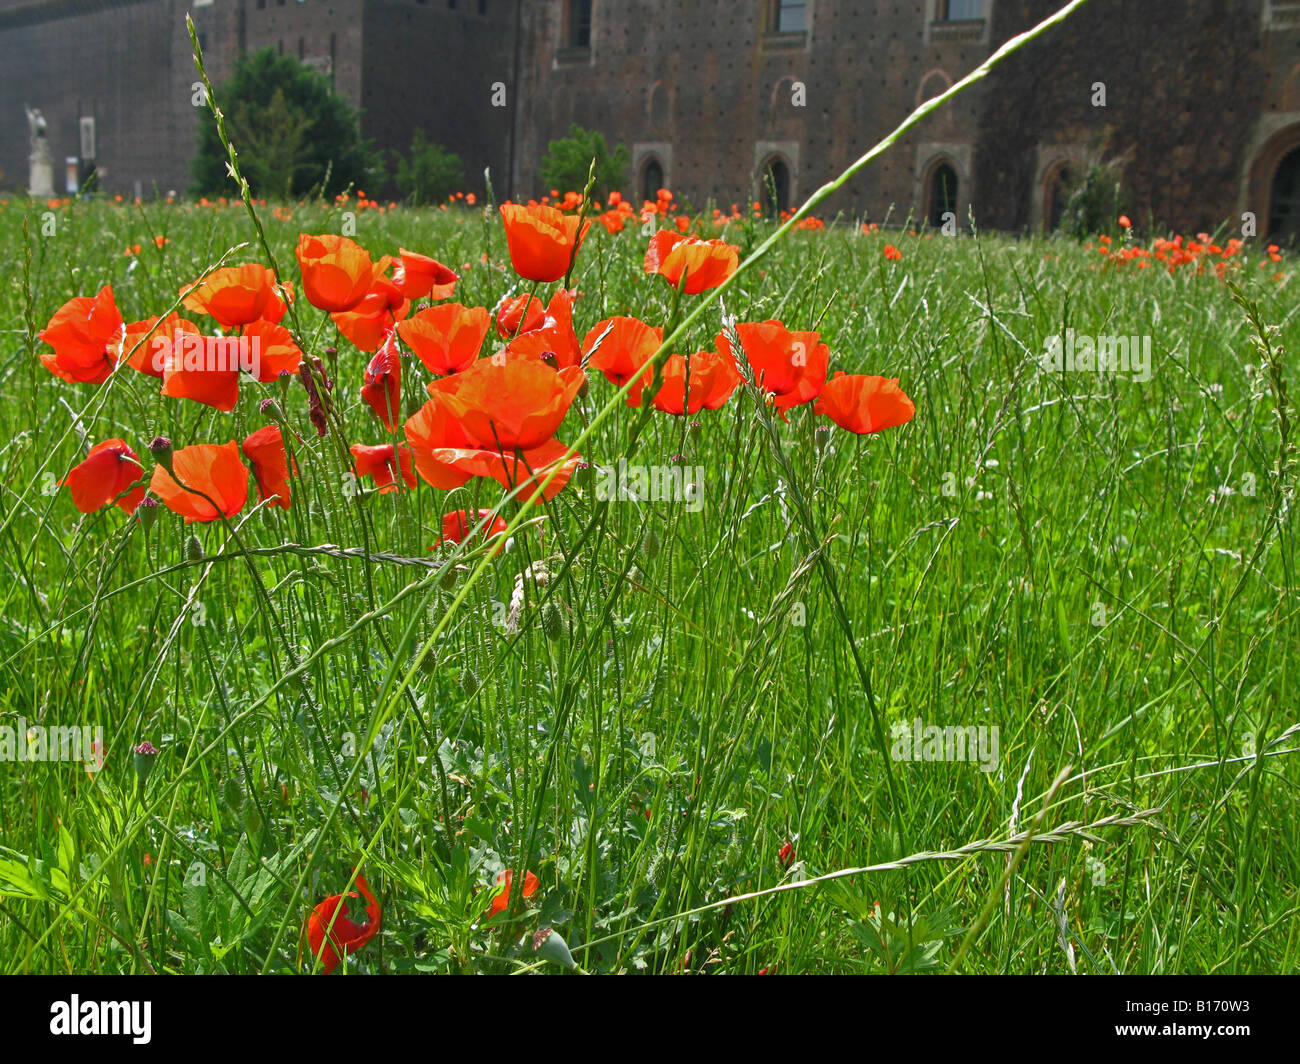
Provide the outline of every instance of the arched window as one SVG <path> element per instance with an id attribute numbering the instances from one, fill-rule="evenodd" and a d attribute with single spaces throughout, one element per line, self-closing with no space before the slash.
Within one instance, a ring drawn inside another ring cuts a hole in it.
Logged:
<path id="1" fill-rule="evenodd" d="M 657 198 L 659 189 L 664 187 L 664 170 L 657 158 L 651 156 L 643 165 L 640 185 L 642 200 L 654 202 Z"/>
<path id="2" fill-rule="evenodd" d="M 1061 165 L 1050 172 L 1045 183 L 1043 203 L 1044 232 L 1054 232 L 1060 228 L 1066 205 L 1075 182 L 1074 173 L 1068 165 Z"/>
<path id="3" fill-rule="evenodd" d="M 1273 176 L 1268 231 L 1270 239 L 1277 240 L 1289 238 L 1300 240 L 1300 148 L 1295 148 L 1283 157 Z"/>
<path id="4" fill-rule="evenodd" d="M 762 200 L 765 212 L 770 217 L 775 217 L 790 208 L 790 172 L 785 162 L 779 158 L 771 158 L 764 167 L 762 174 Z"/>

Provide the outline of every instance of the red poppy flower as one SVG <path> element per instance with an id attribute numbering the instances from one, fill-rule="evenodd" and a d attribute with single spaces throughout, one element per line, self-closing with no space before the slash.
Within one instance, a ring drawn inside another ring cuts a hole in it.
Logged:
<path id="1" fill-rule="evenodd" d="M 42 364 L 55 376 L 70 382 L 100 384 L 111 374 L 119 358 L 124 329 L 122 317 L 115 304 L 111 285 L 106 285 L 93 297 L 74 297 L 56 311 L 37 338 L 53 347 L 53 353 L 41 355 Z"/>
<path id="2" fill-rule="evenodd" d="M 146 492 L 144 484 L 123 495 L 130 486 L 142 478 L 143 468 L 136 453 L 121 439 L 113 438 L 93 446 L 83 461 L 73 468 L 62 482 L 68 486 L 75 506 L 83 513 L 91 513 L 113 502 L 126 513 L 133 514 Z"/>
<path id="3" fill-rule="evenodd" d="M 644 265 L 645 273 L 662 275 L 674 288 L 679 284 L 684 272 L 686 276 L 684 292 L 691 295 L 719 286 L 735 273 L 739 263 L 739 248 L 720 240 L 704 240 L 667 230 L 659 230 L 650 241 L 645 257 Z"/>
<path id="4" fill-rule="evenodd" d="M 854 433 L 866 434 L 901 425 L 911 420 L 915 413 L 914 402 L 901 390 L 897 379 L 888 379 L 878 376 L 837 372 L 827 384 L 813 411 L 828 416 L 839 426 Z"/>
<path id="5" fill-rule="evenodd" d="M 556 281 L 565 276 L 591 223 L 585 222 L 580 233 L 578 216 L 565 214 L 556 208 L 540 205 L 503 204 L 501 208 L 511 262 L 517 274 L 525 279 L 538 282 Z"/>
<path id="6" fill-rule="evenodd" d="M 762 323 L 741 323 L 735 327 L 741 346 L 759 387 L 774 396 L 775 406 L 782 414 L 791 407 L 810 401 L 820 394 L 825 384 L 830 351 L 816 332 L 799 332 L 788 330 L 778 321 L 770 320 Z M 718 352 L 735 357 L 725 334 L 719 333 L 716 344 Z"/>
<path id="7" fill-rule="evenodd" d="M 503 297 L 496 309 L 496 328 L 498 333 L 504 340 L 541 328 L 545 321 L 545 313 L 542 302 L 528 293 L 513 298 Z"/>
<path id="8" fill-rule="evenodd" d="M 148 489 L 169 509 L 184 516 L 187 523 L 216 520 L 221 516 L 230 517 L 238 513 L 246 504 L 248 492 L 248 472 L 241 460 L 238 446 L 233 440 L 223 444 L 200 444 L 176 450 L 172 456 L 174 477 L 161 465 L 155 466 Z M 220 508 L 220 514 L 211 504 Z"/>
<path id="9" fill-rule="evenodd" d="M 247 264 L 242 266 L 221 268 L 213 271 L 197 283 L 196 287 L 188 285 L 179 289 L 184 296 L 182 303 L 186 308 L 213 317 L 224 329 L 232 329 L 261 319 L 274 292 L 274 272 L 259 264 Z"/>
<path id="10" fill-rule="evenodd" d="M 442 521 L 442 536 L 434 546 L 440 546 L 445 543 L 461 543 L 473 533 L 477 533 L 488 539 L 499 536 L 507 530 L 507 523 L 501 516 L 492 517 L 493 510 L 480 509 L 472 513 L 465 510 L 455 510 L 444 515 Z M 491 522 L 484 523 L 491 516 Z M 497 553 L 502 549 L 498 546 Z"/>
<path id="11" fill-rule="evenodd" d="M 375 355 L 366 368 L 361 397 L 372 409 L 382 424 L 391 431 L 395 431 L 400 417 L 401 377 L 401 362 L 395 341 L 391 337 Z"/>
<path id="12" fill-rule="evenodd" d="M 288 329 L 267 319 L 262 319 L 243 327 L 242 337 L 249 345 L 258 380 L 263 383 L 274 383 L 282 373 L 297 374 L 304 357 Z"/>
<path id="13" fill-rule="evenodd" d="M 190 399 L 226 412 L 232 410 L 237 403 L 239 368 L 208 368 L 210 350 L 207 337 L 195 337 L 193 341 L 183 340 L 179 338 L 166 348 L 161 392 L 164 396 Z M 241 337 L 222 338 L 232 343 L 238 343 Z"/>
<path id="14" fill-rule="evenodd" d="M 551 298 L 541 325 L 514 338 L 506 348 L 507 357 L 516 356 L 541 360 L 548 354 L 553 357 L 553 368 L 580 365 L 582 354 L 572 323 L 573 293 L 560 288 Z"/>
<path id="15" fill-rule="evenodd" d="M 316 236 L 301 233 L 296 253 L 301 271 L 304 292 L 312 304 L 331 313 L 351 310 L 361 302 L 387 267 L 387 259 L 376 264 L 365 249 L 349 238 L 327 234 Z"/>
<path id="16" fill-rule="evenodd" d="M 687 386 L 687 359 L 679 354 L 669 356 L 664 365 L 663 384 L 652 400 L 652 404 L 659 410 L 676 415 L 693 414 L 702 409 L 718 409 L 727 402 L 742 382 L 742 377 L 731 355 L 700 350 L 689 357 L 689 396 Z"/>
<path id="17" fill-rule="evenodd" d="M 1131 221 L 1125 214 L 1118 217 L 1118 225 L 1123 229 L 1129 229 L 1133 227 Z"/>
<path id="18" fill-rule="evenodd" d="M 455 286 L 460 277 L 449 268 L 431 257 L 409 251 L 402 247 L 399 260 L 394 272 L 394 282 L 408 299 L 428 297 L 434 300 L 448 299 L 453 295 Z"/>
<path id="19" fill-rule="evenodd" d="M 650 326 L 633 317 L 622 316 L 606 319 L 596 324 L 584 337 L 582 351 L 586 364 L 602 372 L 610 382 L 620 387 L 635 376 L 637 384 L 629 391 L 626 401 L 629 406 L 639 406 L 642 391 L 652 380 L 654 368 L 645 365 L 662 344 L 662 328 Z"/>
<path id="20" fill-rule="evenodd" d="M 349 449 L 354 458 L 354 472 L 357 477 L 370 476 L 381 494 L 396 490 L 395 479 L 398 470 L 394 458 L 394 444 L 376 445 L 354 444 Z M 411 449 L 404 444 L 399 449 L 400 472 L 403 480 L 410 489 L 414 489 L 418 483 L 413 470 L 413 457 Z"/>
<path id="21" fill-rule="evenodd" d="M 357 876 L 355 883 L 361 894 L 354 891 L 347 894 L 330 896 L 316 906 L 308 917 L 306 931 L 312 957 L 320 959 L 324 974 L 330 974 L 343 958 L 361 949 L 380 930 L 382 914 L 380 906 L 363 877 Z M 359 924 L 348 916 L 346 899 L 364 895 L 366 902 L 367 922 Z"/>
<path id="22" fill-rule="evenodd" d="M 174 313 L 161 320 L 156 314 L 142 321 L 126 324 L 122 346 L 122 356 L 128 358 L 128 364 L 133 368 L 150 376 L 162 380 L 166 361 L 173 344 L 178 344 L 177 334 L 196 336 L 201 335 L 197 325 Z"/>
<path id="23" fill-rule="evenodd" d="M 411 318 L 398 324 L 397 331 L 402 341 L 407 344 L 430 372 L 441 375 L 459 373 L 476 360 L 490 325 L 490 313 L 483 307 L 468 308 L 456 303 L 445 303 L 419 312 Z"/>
<path id="24" fill-rule="evenodd" d="M 495 883 L 500 884 L 504 883 L 505 889 L 493 898 L 486 912 L 486 918 L 490 919 L 505 911 L 509 903 L 512 890 L 513 871 L 508 869 L 496 875 Z M 540 883 L 537 876 L 532 871 L 526 871 L 522 891 L 522 898 L 531 898 L 539 889 Z"/>
<path id="25" fill-rule="evenodd" d="M 902 256 L 901 251 L 895 246 L 891 244 L 886 244 L 883 250 L 883 254 L 886 259 L 892 261 L 902 261 Z"/>
<path id="26" fill-rule="evenodd" d="M 243 441 L 241 448 L 245 456 L 250 460 L 259 494 L 259 501 L 270 500 L 269 505 L 289 510 L 291 501 L 289 482 L 289 463 L 281 429 L 278 425 L 267 425 L 253 432 Z"/>

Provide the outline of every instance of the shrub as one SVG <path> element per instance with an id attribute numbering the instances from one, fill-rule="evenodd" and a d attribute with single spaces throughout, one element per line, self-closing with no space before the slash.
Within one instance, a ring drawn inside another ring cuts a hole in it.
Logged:
<path id="1" fill-rule="evenodd" d="M 568 136 L 549 142 L 547 155 L 541 160 L 540 177 L 546 188 L 562 191 L 581 191 L 585 188 L 592 159 L 596 161 L 594 196 L 604 199 L 610 191 L 622 189 L 626 185 L 629 156 L 625 146 L 619 145 L 611 150 L 601 133 L 572 124 Z"/>
<path id="2" fill-rule="evenodd" d="M 409 162 L 397 152 L 393 153 L 396 165 L 395 181 L 403 197 L 413 204 L 425 205 L 443 202 L 452 194 L 463 189 L 467 182 L 462 160 L 458 155 L 427 139 L 423 130 L 417 128 L 412 137 Z"/>

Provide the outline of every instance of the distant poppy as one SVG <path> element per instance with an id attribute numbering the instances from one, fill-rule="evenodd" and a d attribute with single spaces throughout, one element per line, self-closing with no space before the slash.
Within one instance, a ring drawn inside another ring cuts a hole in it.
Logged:
<path id="1" fill-rule="evenodd" d="M 381 494 L 396 490 L 395 477 L 398 471 L 394 456 L 394 444 L 380 445 L 353 444 L 349 449 L 354 459 L 354 472 L 357 477 L 370 476 Z M 398 452 L 402 479 L 410 489 L 414 489 L 418 482 L 413 470 L 413 456 L 410 448 L 403 444 Z"/>
<path id="2" fill-rule="evenodd" d="M 1132 224 L 1127 215 L 1121 215 L 1118 219 L 1118 223 L 1119 227 L 1126 230 L 1131 228 Z"/>
<path id="3" fill-rule="evenodd" d="M 338 965 L 342 958 L 356 952 L 369 942 L 381 928 L 382 912 L 378 901 L 370 890 L 364 877 L 358 876 L 354 882 L 361 894 L 354 891 L 328 897 L 314 908 L 307 920 L 306 935 L 313 959 L 319 958 L 324 974 L 330 974 Z M 366 923 L 359 924 L 348 915 L 346 899 L 362 896 L 366 899 Z"/>
<path id="4" fill-rule="evenodd" d="M 115 303 L 111 285 L 106 285 L 93 297 L 76 297 L 63 304 L 56 312 L 37 337 L 53 348 L 53 353 L 41 355 L 42 364 L 54 375 L 69 382 L 100 384 L 112 373 L 119 358 L 125 325 Z"/>
<path id="5" fill-rule="evenodd" d="M 387 261 L 376 264 L 365 249 L 349 238 L 330 234 L 314 235 L 302 233 L 295 253 L 301 270 L 304 293 L 312 304 L 331 313 L 351 310 L 358 305 L 371 289 L 377 277 L 383 274 Z"/>
<path id="6" fill-rule="evenodd" d="M 401 362 L 395 341 L 390 333 L 389 339 L 374 356 L 366 368 L 360 396 L 371 408 L 382 424 L 391 431 L 396 430 L 400 418 L 401 378 Z"/>
<path id="7" fill-rule="evenodd" d="M 495 884 L 504 884 L 504 890 L 493 898 L 486 912 L 485 917 L 490 919 L 506 911 L 512 891 L 513 871 L 508 869 L 496 875 Z M 522 897 L 526 899 L 532 897 L 541 886 L 538 878 L 532 871 L 526 871 L 522 891 Z"/>
<path id="8" fill-rule="evenodd" d="M 662 344 L 662 328 L 649 325 L 633 317 L 620 316 L 602 320 L 589 330 L 583 340 L 582 350 L 586 364 L 604 374 L 609 381 L 620 388 L 635 376 L 637 382 L 627 395 L 626 401 L 629 406 L 639 406 L 641 393 L 653 378 L 653 368 L 645 365 Z"/>
<path id="9" fill-rule="evenodd" d="M 783 417 L 788 409 L 816 398 L 825 386 L 830 351 L 821 341 L 818 333 L 790 331 L 780 321 L 770 320 L 760 323 L 739 323 L 736 328 L 743 354 L 752 369 L 757 386 L 774 397 L 774 404 Z M 716 344 L 718 352 L 735 356 L 724 333 L 719 333 Z"/>
<path id="10" fill-rule="evenodd" d="M 878 376 L 837 372 L 827 384 L 814 408 L 814 413 L 827 415 L 839 426 L 854 433 L 866 434 L 901 425 L 911 420 L 915 413 L 914 402 L 901 390 L 897 379 L 888 379 Z"/>
<path id="11" fill-rule="evenodd" d="M 68 486 L 75 506 L 83 513 L 92 513 L 113 502 L 127 514 L 133 514 L 147 490 L 143 484 L 124 495 L 131 486 L 143 477 L 143 468 L 136 453 L 121 439 L 113 438 L 93 446 L 85 459 L 71 470 L 62 483 Z"/>
<path id="12" fill-rule="evenodd" d="M 892 261 L 901 261 L 903 257 L 901 251 L 895 246 L 891 244 L 886 244 L 883 250 L 883 254 L 886 259 Z"/>
<path id="13" fill-rule="evenodd" d="M 255 321 L 262 317 L 273 293 L 275 276 L 272 270 L 259 264 L 247 264 L 242 266 L 221 268 L 213 271 L 197 283 L 197 287 L 185 286 L 180 290 L 184 296 L 182 303 L 186 308 L 213 317 L 224 329 L 232 329 Z"/>
<path id="14" fill-rule="evenodd" d="M 435 547 L 447 543 L 460 544 L 473 533 L 479 533 L 485 538 L 489 539 L 502 535 L 507 529 L 507 523 L 501 516 L 492 517 L 493 511 L 488 509 L 480 509 L 473 512 L 462 510 L 451 511 L 444 515 L 442 521 L 442 535 Z M 493 518 L 484 527 L 484 523 L 489 517 Z M 498 554 L 501 548 L 497 547 Z"/>
<path id="15" fill-rule="evenodd" d="M 578 216 L 565 214 L 556 208 L 540 205 L 503 204 L 501 208 L 511 262 L 517 274 L 525 279 L 538 282 L 553 282 L 565 276 L 591 223 L 584 222 L 580 233 Z"/>
<path id="16" fill-rule="evenodd" d="M 223 444 L 199 444 L 174 451 L 171 459 L 175 477 L 161 464 L 155 466 L 148 489 L 169 509 L 184 516 L 187 523 L 216 520 L 221 516 L 230 517 L 238 513 L 246 504 L 248 492 L 248 471 L 241 461 L 239 446 L 233 440 Z M 221 512 L 213 507 L 214 502 Z"/>
<path id="17" fill-rule="evenodd" d="M 289 463 L 281 429 L 278 425 L 267 425 L 251 433 L 242 443 L 241 448 L 245 456 L 250 460 L 259 495 L 259 501 L 269 501 L 269 505 L 290 509 Z"/>
<path id="18" fill-rule="evenodd" d="M 687 386 L 687 358 L 679 354 L 672 355 L 665 362 L 662 376 L 663 384 L 651 401 L 654 407 L 667 413 L 679 416 L 696 413 L 702 409 L 718 409 L 728 401 L 743 381 L 732 355 L 702 350 L 689 356 L 689 396 Z"/>
<path id="19" fill-rule="evenodd" d="M 398 263 L 394 270 L 393 281 L 408 299 L 428 297 L 434 300 L 448 299 L 453 295 L 455 286 L 460 277 L 448 267 L 428 256 L 409 251 L 402 247 Z"/>
<path id="20" fill-rule="evenodd" d="M 662 275 L 675 289 L 685 272 L 686 278 L 684 293 L 693 295 L 719 286 L 735 273 L 739 263 L 739 247 L 720 240 L 703 240 L 664 229 L 658 232 L 651 238 L 644 260 L 645 273 Z"/>
<path id="21" fill-rule="evenodd" d="M 396 326 L 399 337 L 416 355 L 430 372 L 441 375 L 461 372 L 477 359 L 484 339 L 490 327 L 490 316 L 485 307 L 468 308 L 456 303 L 444 303 L 421 311 Z"/>
<path id="22" fill-rule="evenodd" d="M 545 313 L 542 302 L 530 294 L 526 293 L 513 298 L 503 297 L 496 309 L 496 329 L 501 338 L 508 339 L 541 327 L 545 320 Z"/>

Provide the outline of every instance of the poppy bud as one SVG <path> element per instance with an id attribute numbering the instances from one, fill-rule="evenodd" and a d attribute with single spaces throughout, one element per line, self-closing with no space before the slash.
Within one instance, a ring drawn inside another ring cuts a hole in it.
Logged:
<path id="1" fill-rule="evenodd" d="M 174 476 L 172 459 L 173 455 L 173 447 L 169 437 L 157 436 L 148 444 L 148 449 L 156 462 Z"/>
<path id="2" fill-rule="evenodd" d="M 550 351 L 544 351 L 541 356 L 541 361 L 553 369 L 558 369 L 558 361 L 554 352 Z"/>
<path id="3" fill-rule="evenodd" d="M 194 562 L 202 561 L 205 555 L 201 542 L 196 535 L 192 534 L 185 541 L 184 553 L 187 561 Z"/>
<path id="4" fill-rule="evenodd" d="M 543 928 L 536 932 L 532 937 L 533 950 L 536 955 L 570 969 L 576 968 L 576 964 L 564 939 L 551 928 Z"/>
<path id="5" fill-rule="evenodd" d="M 223 787 L 223 797 L 228 807 L 234 811 L 238 812 L 243 804 L 245 795 L 238 779 L 234 776 L 230 776 L 225 781 Z"/>
<path id="6" fill-rule="evenodd" d="M 279 424 L 283 424 L 284 420 L 284 415 L 282 409 L 275 399 L 269 397 L 262 400 L 259 405 L 259 412 L 270 419 Z"/>
<path id="7" fill-rule="evenodd" d="M 584 375 L 581 385 L 576 393 L 578 397 L 586 397 L 589 392 L 589 384 L 587 379 Z"/>
<path id="8" fill-rule="evenodd" d="M 258 834 L 264 822 L 254 802 L 248 802 L 242 808 L 241 818 L 246 831 L 250 835 Z"/>
<path id="9" fill-rule="evenodd" d="M 689 430 L 692 440 L 697 440 L 701 433 L 701 423 L 697 420 L 690 422 Z"/>
<path id="10" fill-rule="evenodd" d="M 159 751 L 147 740 L 133 748 L 133 766 L 140 788 L 143 789 L 152 770 Z"/>
<path id="11" fill-rule="evenodd" d="M 831 433 L 829 427 L 822 425 L 814 429 L 814 443 L 817 450 L 820 451 L 824 449 L 829 441 Z"/>
<path id="12" fill-rule="evenodd" d="M 643 547 L 648 557 L 653 558 L 657 557 L 660 551 L 660 541 L 655 529 L 648 529 L 643 540 Z"/>
<path id="13" fill-rule="evenodd" d="M 541 626 L 547 638 L 553 641 L 560 639 L 564 632 L 564 621 L 558 606 L 553 602 L 548 602 L 543 606 L 541 616 Z"/>
<path id="14" fill-rule="evenodd" d="M 159 503 L 157 499 L 150 497 L 145 497 L 139 504 L 136 511 L 137 519 L 146 533 L 150 530 L 157 516 Z"/>

